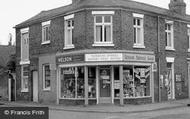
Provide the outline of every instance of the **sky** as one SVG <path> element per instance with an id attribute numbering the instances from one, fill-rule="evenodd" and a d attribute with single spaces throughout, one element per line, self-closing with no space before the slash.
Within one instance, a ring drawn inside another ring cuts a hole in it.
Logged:
<path id="1" fill-rule="evenodd" d="M 71 3 L 71 0 L 2 0 L 0 3 L 0 13 L 1 17 L 0 22 L 0 44 L 5 45 L 7 45 L 9 40 L 9 33 L 11 33 L 13 37 L 13 43 L 15 40 L 15 30 L 13 27 L 18 24 L 32 17 L 40 12 L 44 10 L 47 10 L 63 6 L 67 5 Z M 133 0 L 136 1 L 146 3 L 160 7 L 164 8 L 168 8 L 168 3 L 169 5 L 170 0 Z M 187 6 L 187 14 L 189 14 L 190 16 L 190 0 L 183 0 L 186 2 Z"/>

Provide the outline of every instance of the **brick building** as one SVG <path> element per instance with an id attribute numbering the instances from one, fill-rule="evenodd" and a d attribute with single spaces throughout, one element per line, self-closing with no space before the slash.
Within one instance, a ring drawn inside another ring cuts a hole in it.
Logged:
<path id="1" fill-rule="evenodd" d="M 157 102 L 178 99 L 188 98 L 190 92 L 188 86 L 190 84 L 188 75 L 190 75 L 190 55 L 189 51 L 190 45 L 189 41 L 190 29 L 190 16 L 186 14 L 186 5 L 183 0 L 170 0 L 169 9 L 165 9 L 138 2 L 127 0 L 73 0 L 70 5 L 42 12 L 20 24 L 15 26 L 16 32 L 17 77 L 17 100 L 24 100 L 47 103 L 70 104 L 74 105 L 79 104 L 94 104 L 105 103 L 124 104 L 131 103 L 133 104 Z"/>

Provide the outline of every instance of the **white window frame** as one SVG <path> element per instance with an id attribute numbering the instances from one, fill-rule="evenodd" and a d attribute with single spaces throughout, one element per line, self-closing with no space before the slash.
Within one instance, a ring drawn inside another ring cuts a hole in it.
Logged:
<path id="1" fill-rule="evenodd" d="M 189 53 L 190 51 L 190 25 L 187 25 L 187 33 L 189 45 L 188 50 Z"/>
<path id="2" fill-rule="evenodd" d="M 42 40 L 41 44 L 43 45 L 44 44 L 49 44 L 50 42 L 50 35 L 49 37 L 50 34 L 49 33 L 51 21 L 45 21 L 47 22 L 42 22 L 41 26 L 42 24 Z M 48 28 L 48 35 L 49 39 L 47 40 L 46 36 L 47 32 L 46 34 L 46 28 Z M 45 31 L 45 36 L 44 34 Z"/>
<path id="3" fill-rule="evenodd" d="M 51 89 L 51 71 L 50 64 L 43 64 L 42 67 L 42 71 L 43 85 L 43 90 L 46 91 L 50 91 Z M 45 78 L 45 66 L 49 66 L 50 74 L 50 86 L 48 87 L 44 86 L 46 85 L 45 82 L 46 78 L 45 80 L 46 76 Z"/>
<path id="4" fill-rule="evenodd" d="M 133 13 L 133 22 L 134 22 L 134 18 L 135 19 L 136 25 L 134 25 L 134 23 L 133 24 L 133 28 L 135 28 L 136 30 L 136 34 L 133 34 L 136 36 L 136 40 L 134 37 L 134 43 L 133 48 L 145 48 L 144 41 L 144 15 L 142 14 Z M 138 33 L 137 35 L 137 29 L 141 29 L 140 30 L 140 43 L 136 43 L 135 44 L 135 40 L 137 42 L 137 37 Z M 137 20 L 140 20 L 140 27 L 137 23 Z"/>
<path id="5" fill-rule="evenodd" d="M 74 18 L 74 14 L 70 14 L 72 15 L 65 16 L 64 19 L 65 29 L 64 27 L 65 31 L 64 29 L 65 33 L 64 31 L 65 35 L 64 46 L 64 49 L 70 49 L 74 48 L 73 41 L 73 34 L 72 33 L 74 29 L 74 25 L 73 27 L 72 24 Z M 71 23 L 71 25 L 72 26 L 68 27 L 68 21 L 72 22 Z M 71 35 L 70 36 L 70 38 L 72 39 L 68 39 L 68 35 Z M 68 30 L 70 30 L 70 34 L 69 34 L 68 34 Z M 71 44 L 68 44 L 69 40 L 70 40 Z"/>
<path id="6" fill-rule="evenodd" d="M 21 45 L 21 58 L 20 65 L 29 64 L 30 64 L 30 61 L 28 56 L 28 59 L 22 59 L 23 52 L 22 51 L 22 46 L 23 48 L 22 44 L 23 40 L 22 38 L 22 34 L 28 33 L 28 45 L 29 45 L 29 27 L 21 29 L 20 30 L 21 36 L 20 40 L 21 38 L 21 43 L 20 41 Z M 27 55 L 29 56 L 29 54 Z M 29 50 L 29 49 L 28 48 L 28 50 Z M 29 46 L 28 46 L 28 47 L 29 47 Z"/>
<path id="7" fill-rule="evenodd" d="M 94 42 L 93 46 L 114 46 L 113 41 L 113 16 L 115 13 L 115 11 L 92 11 L 92 15 L 94 15 Z M 111 40 L 110 42 L 106 42 L 104 38 L 104 27 L 106 26 L 110 26 L 111 30 L 111 34 L 110 39 L 111 37 L 110 41 Z M 96 26 L 102 26 L 103 31 L 102 32 L 102 41 L 104 42 L 97 42 L 96 37 Z M 96 23 L 96 16 L 101 16 L 102 18 L 102 23 Z M 110 16 L 111 20 L 110 18 L 110 23 L 105 23 L 104 21 L 104 17 L 106 16 Z"/>
<path id="8" fill-rule="evenodd" d="M 30 87 L 26 88 L 25 88 L 24 84 L 25 86 L 24 82 L 24 79 L 27 79 L 28 81 L 29 84 L 29 81 L 29 76 L 24 76 L 24 67 L 30 67 L 27 65 L 21 65 L 21 92 L 28 92 L 29 90 L 29 88 Z M 29 74 L 29 70 L 28 68 L 28 72 Z M 28 86 L 30 85 L 28 84 Z"/>
<path id="9" fill-rule="evenodd" d="M 168 21 L 168 20 L 165 20 L 165 25 L 171 25 L 171 29 L 169 30 L 168 28 L 167 29 L 165 29 L 165 33 L 167 33 L 167 34 L 171 34 L 171 46 L 168 46 L 166 45 L 166 48 L 165 48 L 166 50 L 176 50 L 174 49 L 174 31 L 173 31 L 173 25 L 174 24 L 173 21 Z M 168 39 L 168 37 L 167 37 L 167 39 L 165 39 L 166 40 L 166 42 L 168 42 L 169 39 Z M 165 43 L 168 44 L 168 43 Z M 167 35 L 167 36 L 169 36 Z M 168 27 L 168 26 L 167 26 Z"/>

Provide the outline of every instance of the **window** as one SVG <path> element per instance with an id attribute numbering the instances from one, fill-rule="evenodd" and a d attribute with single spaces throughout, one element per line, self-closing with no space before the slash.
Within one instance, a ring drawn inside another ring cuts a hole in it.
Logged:
<path id="1" fill-rule="evenodd" d="M 143 97 L 150 96 L 150 67 L 148 66 L 124 66 L 123 71 L 123 84 L 124 96 L 125 98 L 134 97 Z"/>
<path id="2" fill-rule="evenodd" d="M 28 86 L 29 72 L 29 66 L 27 65 L 22 65 L 21 68 L 21 92 L 28 92 Z"/>
<path id="3" fill-rule="evenodd" d="M 65 17 L 65 44 L 64 49 L 67 49 L 74 48 L 74 46 L 72 42 L 73 42 L 73 36 L 74 22 L 73 17 L 74 19 L 74 14 L 70 15 Z"/>
<path id="4" fill-rule="evenodd" d="M 190 25 L 188 25 L 187 34 L 188 38 L 189 46 L 188 52 L 190 52 Z"/>
<path id="5" fill-rule="evenodd" d="M 174 50 L 174 46 L 173 37 L 173 22 L 171 21 L 166 21 L 165 26 L 165 38 L 166 46 L 166 50 Z"/>
<path id="6" fill-rule="evenodd" d="M 88 98 L 96 98 L 96 67 L 88 67 Z"/>
<path id="7" fill-rule="evenodd" d="M 94 18 L 94 42 L 93 46 L 114 46 L 113 42 L 113 38 L 111 37 L 113 37 L 112 18 L 112 14 L 114 14 L 114 11 L 94 11 L 91 13 L 95 15 Z"/>
<path id="8" fill-rule="evenodd" d="M 50 83 L 51 85 L 51 79 L 50 75 L 51 77 L 50 72 L 51 74 L 50 69 L 50 65 L 48 64 L 44 64 L 43 67 L 43 89 L 46 90 L 50 90 L 50 85 L 51 87 Z"/>
<path id="9" fill-rule="evenodd" d="M 81 99 L 79 98 L 84 98 L 84 93 L 85 95 L 84 90 L 84 67 L 68 67 L 66 68 L 61 68 L 61 80 L 60 85 L 61 83 L 60 89 L 61 87 L 60 91 L 61 90 L 60 94 L 60 98 L 70 98 L 68 99 L 72 98 L 77 99 L 77 98 Z"/>
<path id="10" fill-rule="evenodd" d="M 137 48 L 145 48 L 144 43 L 144 34 L 143 23 L 143 19 L 144 15 L 133 13 L 133 18 L 134 16 L 133 20 L 134 34 L 134 46 L 132 47 Z"/>
<path id="11" fill-rule="evenodd" d="M 42 44 L 49 44 L 50 42 L 50 21 L 46 21 L 48 22 L 43 22 L 42 25 Z"/>
<path id="12" fill-rule="evenodd" d="M 21 65 L 25 64 L 29 64 L 30 63 L 29 58 L 29 28 L 23 28 L 25 29 L 21 29 L 21 59 L 20 63 Z"/>

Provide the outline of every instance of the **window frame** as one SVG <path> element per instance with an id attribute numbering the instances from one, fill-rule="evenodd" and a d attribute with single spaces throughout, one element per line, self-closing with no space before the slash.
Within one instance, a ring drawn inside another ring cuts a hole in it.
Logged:
<path id="1" fill-rule="evenodd" d="M 113 11 L 92 11 L 92 15 L 94 16 L 94 44 L 91 46 L 114 46 L 113 41 L 113 15 L 116 13 Z M 102 40 L 103 42 L 100 41 L 98 42 L 97 43 L 96 34 L 97 36 L 96 31 L 96 27 L 98 26 L 102 26 Z M 110 28 L 111 33 L 110 40 L 111 41 L 106 41 L 105 38 L 105 26 L 109 26 Z M 102 21 L 101 23 L 97 23 L 96 20 L 97 15 L 99 17 L 101 17 Z M 110 22 L 105 22 L 105 17 L 108 16 L 110 17 Z"/>
<path id="2" fill-rule="evenodd" d="M 29 87 L 26 88 L 25 87 L 24 81 L 25 83 L 24 79 L 27 79 L 27 82 L 29 83 L 29 70 L 29 66 L 27 65 L 21 65 L 21 92 L 29 92 Z M 28 76 L 24 76 L 24 66 L 25 67 L 27 67 L 28 69 L 27 71 L 25 71 L 26 72 L 28 72 Z M 28 84 L 27 83 L 28 87 L 30 85 Z"/>
<path id="3" fill-rule="evenodd" d="M 166 35 L 165 38 L 166 45 L 165 49 L 168 50 L 175 50 L 174 47 L 174 28 L 173 28 L 174 26 L 174 22 L 172 21 L 165 20 L 165 35 L 167 34 L 167 38 L 166 40 Z M 170 42 L 171 42 L 171 46 L 168 46 L 168 42 L 170 41 L 167 40 L 172 40 Z M 170 32 L 171 36 L 171 39 L 168 39 L 168 35 Z M 168 25 L 171 25 L 169 26 L 171 27 L 169 31 Z M 166 29 L 166 27 L 167 27 L 167 28 Z"/>
<path id="4" fill-rule="evenodd" d="M 65 25 L 64 30 L 64 35 L 65 33 L 64 38 L 65 38 L 64 43 L 64 48 L 62 49 L 70 49 L 74 48 L 73 39 L 74 23 L 73 25 L 74 19 L 74 14 L 70 14 L 72 15 L 65 16 L 64 19 L 64 27 Z M 71 26 L 69 28 L 68 25 L 69 20 L 71 22 Z M 70 36 L 70 39 L 68 39 L 68 35 Z M 69 35 L 68 32 L 70 29 L 70 33 Z M 72 44 L 67 44 L 70 42 Z"/>
<path id="5" fill-rule="evenodd" d="M 189 43 L 188 52 L 190 52 L 190 25 L 187 25 L 187 30 L 188 42 L 189 42 L 188 45 Z"/>
<path id="6" fill-rule="evenodd" d="M 145 48 L 144 41 L 144 15 L 142 14 L 133 13 L 133 30 L 136 29 L 136 33 L 134 30 L 133 33 L 135 32 L 134 36 L 133 39 L 134 37 L 133 43 L 134 41 L 133 48 Z M 140 29 L 140 40 L 139 38 L 140 42 L 141 43 L 137 43 L 137 29 Z M 140 25 L 137 24 L 137 20 L 140 20 Z M 135 21 L 136 24 L 134 24 L 134 19 Z"/>
<path id="7" fill-rule="evenodd" d="M 45 21 L 47 22 L 42 22 L 42 40 L 41 44 L 44 45 L 45 44 L 49 44 L 50 42 L 50 27 L 51 21 Z M 47 34 L 46 29 L 47 27 L 48 31 L 48 35 L 45 34 Z M 46 36 L 48 36 L 48 40 L 47 37 Z"/>
<path id="8" fill-rule="evenodd" d="M 43 86 L 43 90 L 46 91 L 50 91 L 51 89 L 51 71 L 50 64 L 43 64 L 42 67 L 42 72 Z M 50 80 L 49 78 L 50 82 L 50 86 L 48 87 L 46 87 L 46 72 L 45 67 L 48 66 L 49 66 L 49 70 L 50 74 L 49 73 Z"/>

